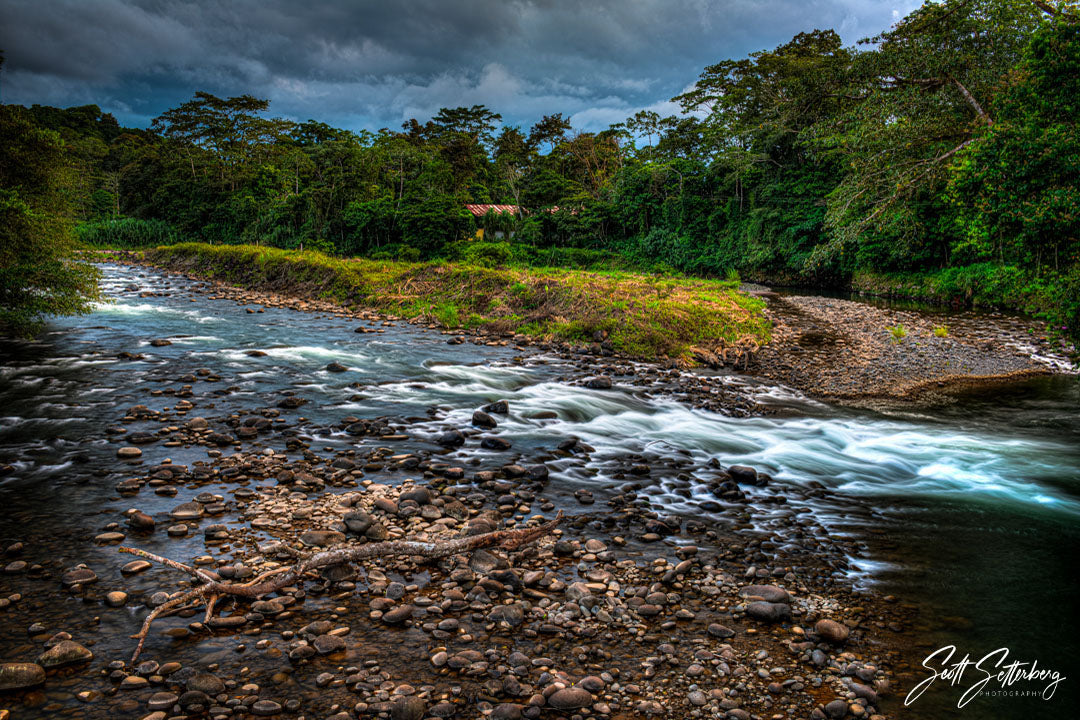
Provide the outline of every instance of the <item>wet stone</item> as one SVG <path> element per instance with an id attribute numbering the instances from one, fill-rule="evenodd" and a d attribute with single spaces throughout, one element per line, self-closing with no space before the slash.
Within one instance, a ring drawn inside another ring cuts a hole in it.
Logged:
<path id="1" fill-rule="evenodd" d="M 135 560 L 125 564 L 121 569 L 122 574 L 134 574 L 142 572 L 152 567 L 152 564 L 144 560 Z"/>
<path id="2" fill-rule="evenodd" d="M 332 530 L 308 530 L 301 535 L 300 542 L 306 546 L 321 547 L 330 546 L 338 544 L 345 541 L 345 535 L 340 532 Z"/>
<path id="3" fill-rule="evenodd" d="M 273 716 L 282 712 L 282 706 L 278 703 L 271 700 L 259 700 L 252 704 L 251 709 L 252 714 L 263 717 L 268 716 Z"/>
<path id="4" fill-rule="evenodd" d="M 78 643 L 71 640 L 63 640 L 47 650 L 39 657 L 38 662 L 42 667 L 49 668 L 91 661 L 94 657 L 91 651 Z"/>
<path id="5" fill-rule="evenodd" d="M 61 583 L 66 587 L 70 587 L 76 585 L 84 585 L 93 583 L 98 581 L 98 578 L 94 572 L 88 568 L 76 568 L 65 573 L 61 577 Z"/>
<path id="6" fill-rule="evenodd" d="M 760 621 L 767 622 L 778 622 L 790 620 L 792 616 L 790 606 L 783 603 L 773 603 L 761 601 L 756 601 L 748 604 L 746 608 L 746 612 L 747 616 Z"/>
<path id="7" fill-rule="evenodd" d="M 712 623 L 706 628 L 709 635 L 722 639 L 730 638 L 735 636 L 735 632 L 729 628 L 719 623 Z"/>
<path id="8" fill-rule="evenodd" d="M 764 601 L 772 603 L 790 603 L 791 597 L 789 593 L 781 588 L 771 585 L 750 585 L 739 588 L 739 596 L 750 598 L 750 597 L 759 598 Z"/>
<path id="9" fill-rule="evenodd" d="M 153 710 L 169 710 L 178 703 L 179 698 L 176 694 L 169 692 L 158 692 L 150 697 L 147 704 L 148 709 Z"/>
<path id="10" fill-rule="evenodd" d="M 839 645 L 845 643 L 849 636 L 850 632 L 847 626 L 841 623 L 828 619 L 822 619 L 817 622 L 814 627 L 815 633 L 825 641 L 835 645 Z"/>
<path id="11" fill-rule="evenodd" d="M 346 650 L 346 643 L 341 637 L 333 635 L 320 635 L 313 641 L 313 645 L 319 654 L 329 654 Z"/>
<path id="12" fill-rule="evenodd" d="M 187 680 L 186 686 L 189 691 L 195 691 L 203 693 L 209 696 L 215 696 L 225 691 L 225 685 L 223 681 L 215 675 L 208 673 L 197 673 Z"/>
<path id="13" fill-rule="evenodd" d="M 203 514 L 203 507 L 200 503 L 194 502 L 187 502 L 179 505 L 170 512 L 171 517 L 175 520 L 194 520 L 200 518 Z"/>
<path id="14" fill-rule="evenodd" d="M 423 699 L 414 696 L 398 697 L 390 711 L 390 716 L 392 720 L 422 720 L 426 710 L 426 704 Z"/>
<path id="15" fill-rule="evenodd" d="M 46 676 L 44 669 L 36 663 L 11 662 L 9 663 L 0 663 L 0 691 L 24 689 L 40 685 L 45 682 Z"/>
<path id="16" fill-rule="evenodd" d="M 414 605 L 404 605 L 393 608 L 382 615 L 383 621 L 392 624 L 400 624 L 405 622 L 411 618 L 415 610 Z"/>
<path id="17" fill-rule="evenodd" d="M 547 699 L 548 704 L 552 707 L 558 710 L 571 710 L 586 707 L 592 704 L 593 700 L 592 695 L 584 689 L 579 687 L 569 687 L 558 690 Z"/>

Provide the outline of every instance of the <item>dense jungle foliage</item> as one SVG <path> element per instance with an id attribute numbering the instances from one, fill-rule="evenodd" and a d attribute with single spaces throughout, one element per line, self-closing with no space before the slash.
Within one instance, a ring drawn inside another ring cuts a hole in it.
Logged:
<path id="1" fill-rule="evenodd" d="M 855 278 L 879 291 L 1009 306 L 1035 313 L 1074 336 L 1080 326 L 1080 24 L 1075 3 L 1022 0 L 944 0 L 926 3 L 887 31 L 849 48 L 831 29 L 801 33 L 782 46 L 706 67 L 691 90 L 676 98 L 685 113 L 667 118 L 645 110 L 601 132 L 576 131 L 562 114 L 544 116 L 528 129 L 502 124 L 500 114 L 484 106 L 445 108 L 425 123 L 410 119 L 399 130 L 347 131 L 313 120 L 301 122 L 271 117 L 267 101 L 249 96 L 219 98 L 203 92 L 156 118 L 148 130 L 124 128 L 97 107 L 4 107 L 4 133 L 48 133 L 64 144 L 66 194 L 83 243 L 127 247 L 156 246 L 181 239 L 311 249 L 344 256 L 399 260 L 450 259 L 491 266 L 517 264 L 657 270 L 707 276 L 740 275 L 769 282 L 847 287 Z M 473 218 L 465 203 L 510 203 L 524 209 L 516 215 Z M 505 232 L 510 242 L 475 241 L 476 229 Z"/>

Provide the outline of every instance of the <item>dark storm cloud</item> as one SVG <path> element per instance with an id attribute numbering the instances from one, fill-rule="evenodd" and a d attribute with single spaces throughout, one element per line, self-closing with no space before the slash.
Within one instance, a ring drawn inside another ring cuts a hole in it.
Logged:
<path id="1" fill-rule="evenodd" d="M 529 124 L 547 112 L 572 114 L 577 127 L 601 128 L 649 105 L 670 114 L 675 108 L 665 101 L 692 83 L 704 65 L 782 43 L 799 31 L 834 27 L 849 43 L 885 28 L 918 4 L 913 0 L 598 0 L 587 2 L 548 0 L 408 0 L 400 2 L 298 2 L 294 0 L 187 0 L 0 0 L 0 47 L 5 53 L 3 102 L 69 105 L 95 102 L 130 124 L 140 124 L 202 89 L 222 96 L 248 93 L 271 99 L 273 113 L 300 119 L 313 118 L 352 128 L 397 127 L 406 117 L 428 118 L 440 107 L 484 103 L 503 114 L 507 122 Z"/>

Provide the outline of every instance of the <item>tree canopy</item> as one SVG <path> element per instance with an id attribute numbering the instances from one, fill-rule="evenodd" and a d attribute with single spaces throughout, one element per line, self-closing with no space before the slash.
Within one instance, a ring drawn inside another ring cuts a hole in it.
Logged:
<path id="1" fill-rule="evenodd" d="M 63 144 L 61 165 L 80 169 L 65 180 L 74 214 L 98 228 L 129 222 L 116 237 L 135 238 L 130 222 L 164 223 L 141 234 L 148 240 L 168 235 L 225 243 L 250 242 L 284 247 L 317 247 L 337 254 L 427 259 L 461 258 L 478 225 L 462 207 L 467 203 L 511 204 L 521 208 L 507 222 L 520 258 L 614 258 L 638 267 L 722 276 L 731 271 L 770 282 L 843 284 L 858 272 L 927 273 L 988 263 L 1014 269 L 1023 282 L 1063 287 L 1078 271 L 1076 215 L 1077 3 L 1022 0 L 942 0 L 926 3 L 889 29 L 849 47 L 830 29 L 809 30 L 776 47 L 707 66 L 691 89 L 676 98 L 683 112 L 669 118 L 645 109 L 604 130 L 585 132 L 560 113 L 545 114 L 527 129 L 504 124 L 500 113 L 482 105 L 440 109 L 429 121 L 409 120 L 398 130 L 350 132 L 313 120 L 299 123 L 272 117 L 268 101 L 246 95 L 221 99 L 203 91 L 157 118 L 148 131 L 125 129 L 93 105 L 62 110 L 34 106 L 18 115 Z"/>

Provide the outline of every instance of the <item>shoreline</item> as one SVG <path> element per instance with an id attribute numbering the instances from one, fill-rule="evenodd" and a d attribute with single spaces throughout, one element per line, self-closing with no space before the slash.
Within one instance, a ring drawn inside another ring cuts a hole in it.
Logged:
<path id="1" fill-rule="evenodd" d="M 834 537 L 807 515 L 781 511 L 791 489 L 779 489 L 751 468 L 712 468 L 718 505 L 737 509 L 749 501 L 775 506 L 786 519 L 763 531 L 743 521 L 713 526 L 650 507 L 647 472 L 629 466 L 627 481 L 615 491 L 553 496 L 546 469 L 550 463 L 585 461 L 591 449 L 573 442 L 526 457 L 494 450 L 467 462 L 438 449 L 403 454 L 392 449 L 409 430 L 409 421 L 342 418 L 336 428 L 356 438 L 357 448 L 325 456 L 302 437 L 320 433 L 303 420 L 302 403 L 252 408 L 246 417 L 200 415 L 199 405 L 214 397 L 212 375 L 198 377 L 181 396 L 154 395 L 119 418 L 118 449 L 141 432 L 144 440 L 169 427 L 168 442 L 178 448 L 205 449 L 206 461 L 145 466 L 117 459 L 110 472 L 125 503 L 137 510 L 141 492 L 172 497 L 177 507 L 146 520 L 133 511 L 105 527 L 96 543 L 137 543 L 139 538 L 178 523 L 205 537 L 206 557 L 222 574 L 242 578 L 282 561 L 258 549 L 265 534 L 308 545 L 358 543 L 380 536 L 456 533 L 472 525 L 521 527 L 564 508 L 569 512 L 555 545 L 505 558 L 493 552 L 422 567 L 408 559 L 367 566 L 360 577 L 324 576 L 253 605 L 223 608 L 233 620 L 214 625 L 214 644 L 225 652 L 215 668 L 192 658 L 209 638 L 198 616 L 166 622 L 176 640 L 163 648 L 156 633 L 136 669 L 113 657 L 92 659 L 90 670 L 114 660 L 111 680 L 81 676 L 89 692 L 103 692 L 85 707 L 105 710 L 122 701 L 146 712 L 163 703 L 232 702 L 230 714 L 249 711 L 325 716 L 415 718 L 452 712 L 467 718 L 479 702 L 497 718 L 556 717 L 585 707 L 600 717 L 694 717 L 717 713 L 733 718 L 784 711 L 817 718 L 841 712 L 872 717 L 902 660 L 895 639 L 912 620 L 907 608 L 854 587 L 842 575 L 855 543 Z M 135 593 L 111 610 L 106 585 L 84 579 L 66 590 L 94 613 L 126 613 L 140 604 Z M 315 695 L 277 688 L 263 676 L 236 675 L 231 657 L 253 667 L 284 667 Z M 43 576 L 29 568 L 7 575 L 32 597 Z M 498 430 L 461 427 L 461 442 L 471 446 Z M 181 574 L 159 576 L 156 593 L 183 588 Z M 283 433 L 290 450 L 267 455 L 259 449 Z M 215 296 L 220 287 L 195 285 L 190 291 Z M 35 545 L 28 541 L 18 554 L 34 561 Z M 245 290 L 228 298 L 249 305 Z M 133 632 L 143 614 L 138 612 L 127 621 Z M 172 662 L 181 667 L 165 675 L 158 670 Z M 3 661 L 34 661 L 29 653 Z M 252 649 L 237 655 L 251 634 Z"/>
<path id="2" fill-rule="evenodd" d="M 642 362 L 658 368 L 691 369 L 695 366 L 736 372 L 790 387 L 812 398 L 849 404 L 904 403 L 930 405 L 951 401 L 955 396 L 976 388 L 1006 385 L 1034 377 L 1059 373 L 1070 363 L 1066 358 L 1052 358 L 1054 365 L 1032 359 L 1038 344 L 1026 331 L 1031 326 L 1015 317 L 957 312 L 952 318 L 973 318 L 948 326 L 946 338 L 932 336 L 936 318 L 916 311 L 883 309 L 854 301 L 811 296 L 782 296 L 770 291 L 750 293 L 766 300 L 765 314 L 772 325 L 769 341 L 763 345 L 738 345 L 725 349 L 690 348 L 691 359 L 650 359 L 617 351 L 601 332 L 589 344 L 482 327 L 449 329 L 425 316 L 410 317 L 368 309 L 353 312 L 337 301 L 239 286 L 187 267 L 177 269 L 148 260 L 143 253 L 117 250 L 119 262 L 154 267 L 216 284 L 225 293 L 240 293 L 252 300 L 300 309 L 347 314 L 352 318 L 408 323 L 450 334 L 455 342 L 528 346 L 550 351 L 594 356 L 604 362 Z M 909 334 L 898 342 L 890 336 L 889 329 L 902 324 Z M 696 406 L 717 409 L 715 402 Z M 707 374 L 696 374 L 708 386 Z"/>
<path id="3" fill-rule="evenodd" d="M 1060 359 L 1057 366 L 1035 360 L 1036 349 L 1023 321 L 1009 316 L 957 313 L 947 317 L 910 310 L 892 310 L 854 301 L 814 296 L 784 296 L 764 291 L 773 328 L 773 341 L 758 353 L 753 371 L 759 376 L 794 387 L 812 397 L 843 403 L 895 402 L 933 405 L 976 388 L 1003 385 L 1058 372 L 1066 360 Z"/>

